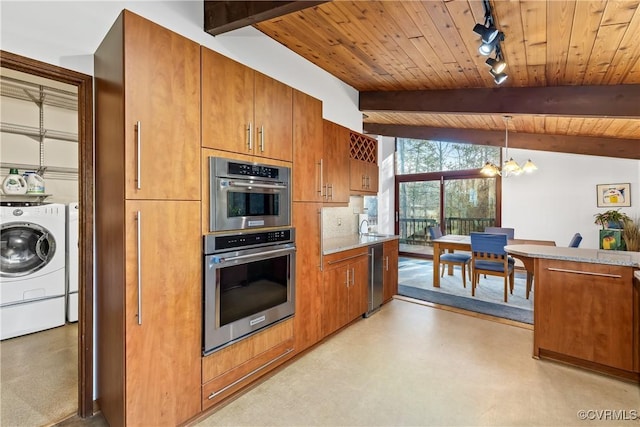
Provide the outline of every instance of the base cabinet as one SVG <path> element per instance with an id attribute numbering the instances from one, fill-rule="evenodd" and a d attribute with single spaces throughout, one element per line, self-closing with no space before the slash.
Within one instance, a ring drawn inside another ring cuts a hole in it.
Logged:
<path id="1" fill-rule="evenodd" d="M 383 268 L 383 302 L 386 302 L 392 299 L 394 295 L 396 295 L 398 291 L 398 272 L 399 250 L 399 240 L 392 240 L 383 243 L 383 259 L 384 263 Z"/>
<path id="2" fill-rule="evenodd" d="M 368 307 L 367 297 L 368 293 L 368 248 L 364 247 L 325 256 L 324 261 L 323 284 L 323 315 L 322 320 L 324 337 L 329 335 L 365 313 Z"/>
<path id="3" fill-rule="evenodd" d="M 293 225 L 299 233 L 296 242 L 296 306 L 294 319 L 295 341 L 296 352 L 300 352 L 320 341 L 322 337 L 322 319 L 321 315 L 323 303 L 323 296 L 321 262 L 321 203 L 293 202 Z"/>
<path id="4" fill-rule="evenodd" d="M 638 289 L 633 282 L 633 271 L 631 267 L 540 259 L 535 260 L 534 355 L 541 356 L 549 355 L 553 358 L 568 357 L 572 362 L 584 361 L 596 368 L 616 370 L 620 373 L 640 372 L 638 359 L 639 329 Z"/>
<path id="5" fill-rule="evenodd" d="M 228 397 L 283 363 L 294 355 L 293 328 L 293 320 L 289 319 L 230 346 L 222 349 L 202 359 L 202 409 L 205 410 Z"/>

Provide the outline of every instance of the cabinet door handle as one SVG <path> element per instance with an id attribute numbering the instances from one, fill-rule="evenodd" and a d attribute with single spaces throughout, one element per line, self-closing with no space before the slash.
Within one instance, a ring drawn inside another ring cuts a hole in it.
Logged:
<path id="1" fill-rule="evenodd" d="M 319 164 L 318 162 L 319 168 L 319 184 L 318 191 L 317 191 L 320 196 L 322 196 L 323 180 L 323 159 L 320 159 Z"/>
<path id="2" fill-rule="evenodd" d="M 621 275 L 613 274 L 601 273 L 593 272 L 589 272 L 573 270 L 568 269 L 554 268 L 549 267 L 547 270 L 557 272 L 561 272 L 573 274 L 589 275 L 594 276 L 614 278 L 622 278 L 622 276 Z"/>
<path id="3" fill-rule="evenodd" d="M 259 131 L 260 139 L 260 151 L 263 152 L 264 152 L 264 126 L 261 126 Z"/>
<path id="4" fill-rule="evenodd" d="M 247 129 L 248 152 L 253 150 L 253 131 L 252 122 L 249 122 Z"/>
<path id="5" fill-rule="evenodd" d="M 355 285 L 355 269 L 356 268 L 352 267 L 351 282 L 352 285 Z"/>
<path id="6" fill-rule="evenodd" d="M 349 287 L 350 283 L 350 277 L 349 279 L 350 274 L 349 274 L 350 272 L 348 268 L 346 271 L 346 286 Z"/>
<path id="7" fill-rule="evenodd" d="M 386 271 L 389 271 L 389 256 L 387 256 L 385 257 L 386 267 Z"/>
<path id="8" fill-rule="evenodd" d="M 319 249 L 320 271 L 323 271 L 323 255 L 322 234 L 322 210 L 318 209 L 317 215 L 319 226 L 320 235 L 319 236 Z"/>
<path id="9" fill-rule="evenodd" d="M 136 125 L 136 157 L 137 155 L 136 164 L 136 187 L 139 191 L 141 188 L 141 122 L 137 120 Z"/>
<path id="10" fill-rule="evenodd" d="M 141 260 L 142 256 L 141 241 L 141 211 L 137 211 L 137 280 L 138 302 L 138 325 L 142 325 L 142 287 L 142 277 Z"/>

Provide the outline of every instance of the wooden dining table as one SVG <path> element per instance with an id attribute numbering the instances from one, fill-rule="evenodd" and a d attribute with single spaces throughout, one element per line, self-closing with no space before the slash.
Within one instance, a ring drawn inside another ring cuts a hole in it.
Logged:
<path id="1" fill-rule="evenodd" d="M 432 240 L 433 246 L 433 287 L 440 287 L 440 276 L 439 272 L 440 256 L 441 251 L 455 252 L 456 250 L 461 251 L 471 252 L 471 241 L 469 235 L 460 235 L 448 234 L 436 239 Z M 527 296 L 532 286 L 534 266 L 533 258 L 514 254 L 509 254 L 514 258 L 520 260 L 527 273 Z M 533 245 L 556 246 L 555 241 L 528 239 L 508 239 L 508 245 Z M 453 275 L 453 266 L 449 264 L 448 269 L 448 275 Z"/>

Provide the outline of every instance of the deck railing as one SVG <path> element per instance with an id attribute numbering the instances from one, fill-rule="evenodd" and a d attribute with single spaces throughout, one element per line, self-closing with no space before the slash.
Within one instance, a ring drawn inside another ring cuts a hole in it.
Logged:
<path id="1" fill-rule="evenodd" d="M 437 220 L 425 218 L 399 218 L 399 228 L 400 242 L 403 243 L 417 245 L 427 245 L 431 241 L 428 231 L 428 227 L 439 225 Z M 495 218 L 474 218 L 446 217 L 444 223 L 445 227 L 444 234 L 451 234 L 469 235 L 473 231 L 484 231 L 485 227 L 495 226 Z"/>

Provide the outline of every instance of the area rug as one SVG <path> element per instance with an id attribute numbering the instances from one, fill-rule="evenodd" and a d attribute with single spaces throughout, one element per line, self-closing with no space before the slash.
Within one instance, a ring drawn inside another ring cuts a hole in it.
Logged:
<path id="1" fill-rule="evenodd" d="M 529 324 L 533 324 L 533 312 L 531 311 L 473 299 L 464 297 L 456 296 L 440 292 L 400 285 L 398 291 L 399 295 L 448 306 L 511 320 Z"/>
<path id="2" fill-rule="evenodd" d="M 509 295 L 507 304 L 503 301 L 504 283 L 502 278 L 490 276 L 486 278 L 482 277 L 476 291 L 476 296 L 471 298 L 471 282 L 467 277 L 467 286 L 463 287 L 460 268 L 456 268 L 452 276 L 445 275 L 441 279 L 440 288 L 433 288 L 433 262 L 429 260 L 401 257 L 399 261 L 399 294 L 405 296 L 503 318 L 525 323 L 533 324 L 533 292 L 528 300 L 525 295 L 526 279 L 526 274 L 516 274 L 514 293 Z"/>

